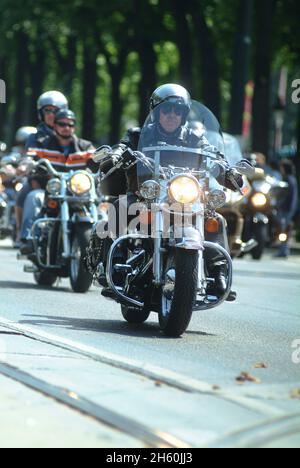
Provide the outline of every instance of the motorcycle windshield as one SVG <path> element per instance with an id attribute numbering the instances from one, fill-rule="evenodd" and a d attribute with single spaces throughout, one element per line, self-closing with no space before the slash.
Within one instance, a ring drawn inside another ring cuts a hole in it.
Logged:
<path id="1" fill-rule="evenodd" d="M 228 161 L 231 166 L 235 166 L 237 164 L 242 160 L 243 160 L 243 156 L 240 144 L 237 138 L 232 135 L 225 133 L 223 135 L 224 139 L 224 143 L 225 147 L 226 157 Z"/>
<path id="2" fill-rule="evenodd" d="M 219 188 L 223 186 L 223 175 L 218 162 L 226 159 L 223 135 L 218 121 L 211 111 L 203 105 L 193 100 L 189 113 L 185 107 L 167 102 L 156 107 L 147 118 L 141 133 L 138 150 L 146 157 L 143 162 L 139 161 L 137 165 L 137 171 L 139 187 L 145 182 L 151 180 L 161 181 L 170 179 L 180 173 L 190 173 L 199 179 L 206 179 L 211 188 Z"/>

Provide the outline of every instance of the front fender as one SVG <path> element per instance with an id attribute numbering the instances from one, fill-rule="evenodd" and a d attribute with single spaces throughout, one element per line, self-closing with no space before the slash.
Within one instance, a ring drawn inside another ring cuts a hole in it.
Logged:
<path id="1" fill-rule="evenodd" d="M 268 216 L 267 216 L 263 213 L 257 212 L 259 213 L 255 213 L 255 215 L 253 217 L 253 223 L 256 224 L 265 224 L 265 225 L 269 224 L 269 220 Z"/>
<path id="2" fill-rule="evenodd" d="M 188 227 L 181 228 L 183 227 L 175 228 L 174 233 L 176 241 L 176 248 L 187 250 L 195 250 L 199 251 L 204 249 L 203 244 L 203 240 L 199 231 L 192 226 Z"/>

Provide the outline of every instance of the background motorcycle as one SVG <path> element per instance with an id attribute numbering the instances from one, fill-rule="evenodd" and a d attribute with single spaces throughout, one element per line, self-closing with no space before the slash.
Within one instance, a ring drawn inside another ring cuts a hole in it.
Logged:
<path id="1" fill-rule="evenodd" d="M 244 216 L 242 212 L 242 207 L 245 199 L 252 190 L 250 183 L 246 176 L 244 176 L 244 185 L 242 191 L 235 192 L 231 191 L 227 191 L 226 196 L 226 202 L 222 208 L 217 211 L 226 219 L 230 249 L 232 258 L 238 257 L 243 253 L 250 252 L 257 245 L 254 239 L 250 238 L 247 242 L 243 242 L 243 236 L 245 220 Z M 240 145 L 237 139 L 232 135 L 224 133 L 224 141 L 226 156 L 231 166 L 237 165 L 243 160 L 243 156 Z"/>
<path id="2" fill-rule="evenodd" d="M 36 165 L 36 172 L 46 174 L 50 179 L 47 184 L 45 198 L 41 218 L 36 221 L 32 227 L 31 236 L 34 246 L 34 254 L 27 258 L 33 263 L 33 267 L 25 266 L 24 272 L 33 273 L 37 284 L 45 286 L 53 286 L 58 277 L 65 278 L 69 277 L 73 291 L 79 293 L 86 293 L 91 286 L 92 278 L 86 270 L 84 260 L 93 225 L 98 219 L 97 205 L 98 199 L 95 188 L 94 176 L 85 171 L 79 171 L 64 173 L 56 172 L 49 161 L 43 160 Z M 24 258 L 19 255 L 19 259 Z"/>
<path id="3" fill-rule="evenodd" d="M 205 149 L 171 146 L 161 143 L 147 149 L 141 136 L 140 143 L 140 152 L 136 153 L 140 197 L 144 201 L 139 220 L 140 225 L 144 225 L 143 234 L 132 228 L 130 233 L 117 239 L 110 248 L 106 268 L 107 282 L 113 294 L 112 299 L 121 304 L 123 317 L 130 323 L 141 323 L 147 320 L 151 311 L 158 312 L 161 330 L 168 336 L 179 337 L 186 331 L 194 311 L 200 311 L 215 308 L 229 298 L 232 284 L 232 261 L 230 255 L 220 244 L 205 241 L 205 230 L 211 233 L 219 231 L 221 221 L 215 210 L 225 202 L 225 196 L 216 178 L 223 170 L 224 160 L 220 154 L 220 147 L 224 150 L 219 126 L 215 118 L 208 109 L 194 101 L 192 113 L 196 123 L 202 123 L 214 145 L 207 145 Z M 209 296 L 209 289 L 214 280 L 210 279 L 204 257 L 205 248 L 220 253 L 227 263 L 227 288 L 222 297 Z M 88 263 L 92 265 L 98 238 L 94 235 L 91 241 L 88 255 L 91 259 Z M 107 157 L 107 147 L 94 156 L 97 162 Z M 237 169 L 247 173 L 253 168 L 243 161 Z M 103 271 L 103 265 L 94 265 L 96 276 Z M 120 257 L 120 251 L 124 254 L 123 261 Z M 148 119 L 146 126 L 152 121 Z"/>
<path id="4" fill-rule="evenodd" d="M 278 180 L 270 176 L 266 176 L 263 171 L 256 171 L 255 175 L 251 179 L 251 183 L 252 189 L 251 193 L 242 207 L 242 212 L 245 218 L 245 224 L 243 238 L 245 242 L 252 237 L 256 240 L 257 246 L 251 252 L 253 259 L 260 260 L 268 243 L 272 243 L 282 239 L 286 240 L 285 232 L 278 232 L 277 209 L 277 200 L 289 186 L 285 183 Z"/>
<path id="5" fill-rule="evenodd" d="M 10 157 L 5 162 L 6 157 L 1 160 L 0 177 L 0 239 L 4 239 L 10 236 L 14 243 L 17 237 L 16 226 L 15 208 L 17 195 L 23 186 L 18 179 L 16 169 L 13 165 Z"/>

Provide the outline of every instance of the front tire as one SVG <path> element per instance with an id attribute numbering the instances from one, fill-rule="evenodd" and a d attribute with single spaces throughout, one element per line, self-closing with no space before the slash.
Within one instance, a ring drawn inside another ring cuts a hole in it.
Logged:
<path id="1" fill-rule="evenodd" d="M 194 306 L 196 301 L 198 281 L 198 263 L 199 255 L 198 251 L 193 251 L 177 249 L 175 257 L 168 262 L 166 274 L 171 270 L 175 270 L 176 275 L 175 280 L 174 291 L 171 298 L 167 299 L 162 292 L 162 307 L 159 316 L 160 327 L 166 336 L 179 338 L 186 331 L 191 320 Z"/>
<path id="2" fill-rule="evenodd" d="M 264 224 L 257 224 L 254 229 L 254 239 L 258 242 L 258 246 L 253 249 L 251 253 L 254 260 L 261 260 L 262 257 L 267 243 L 268 237 L 268 225 Z"/>
<path id="3" fill-rule="evenodd" d="M 87 272 L 84 259 L 85 259 L 87 248 L 88 248 L 92 230 L 90 226 L 82 225 L 77 225 L 72 241 L 71 249 L 72 257 L 70 265 L 70 281 L 72 289 L 75 293 L 86 293 L 90 289 L 92 282 L 92 275 Z"/>

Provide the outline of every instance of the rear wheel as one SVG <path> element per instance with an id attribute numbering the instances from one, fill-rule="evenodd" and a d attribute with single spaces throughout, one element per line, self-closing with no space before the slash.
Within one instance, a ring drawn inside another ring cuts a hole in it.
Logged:
<path id="1" fill-rule="evenodd" d="M 72 256 L 70 264 L 70 278 L 71 286 L 74 292 L 79 293 L 86 293 L 90 289 L 92 282 L 92 275 L 88 273 L 86 269 L 84 260 L 86 255 L 92 231 L 91 226 L 81 225 L 77 225 L 72 241 L 71 250 L 71 254 Z"/>
<path id="2" fill-rule="evenodd" d="M 46 271 L 40 271 L 42 272 L 34 273 L 34 278 L 37 285 L 42 286 L 51 287 L 55 284 L 57 280 L 57 276 L 56 276 L 52 273 L 50 273 Z"/>
<path id="3" fill-rule="evenodd" d="M 121 306 L 122 315 L 127 322 L 133 324 L 140 324 L 146 322 L 149 317 L 150 313 L 151 312 L 145 309 L 137 309 L 133 307 L 127 306 Z"/>
<path id="4" fill-rule="evenodd" d="M 172 337 L 180 337 L 187 329 L 191 319 L 197 295 L 198 277 L 198 261 L 199 255 L 198 251 L 190 251 L 181 249 L 177 249 L 175 257 L 169 259 L 165 273 L 165 285 L 163 289 L 161 310 L 159 314 L 159 320 L 160 326 L 165 335 Z"/>

